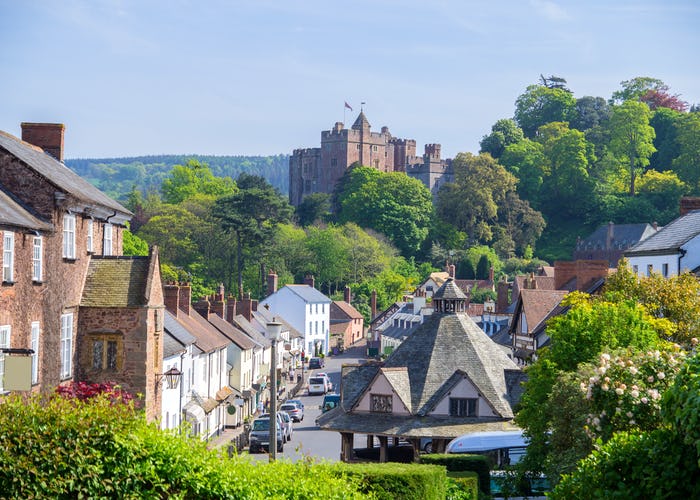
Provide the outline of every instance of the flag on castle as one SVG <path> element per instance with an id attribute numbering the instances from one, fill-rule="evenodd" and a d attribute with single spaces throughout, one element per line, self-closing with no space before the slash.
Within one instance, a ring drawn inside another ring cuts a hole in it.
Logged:
<path id="1" fill-rule="evenodd" d="M 350 109 L 351 112 L 353 110 L 351 106 L 346 102 L 344 104 L 345 108 Z"/>

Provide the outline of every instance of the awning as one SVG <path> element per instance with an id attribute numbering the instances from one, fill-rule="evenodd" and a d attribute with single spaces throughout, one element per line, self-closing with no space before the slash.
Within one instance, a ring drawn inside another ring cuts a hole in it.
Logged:
<path id="1" fill-rule="evenodd" d="M 201 406 L 205 413 L 209 413 L 215 409 L 220 404 L 219 401 L 209 398 L 205 400 L 204 400 Z"/>
<path id="2" fill-rule="evenodd" d="M 206 417 L 205 413 L 203 409 L 196 401 L 192 400 L 184 406 L 183 410 L 189 417 L 195 421 L 200 422 L 204 421 Z"/>
<path id="3" fill-rule="evenodd" d="M 228 386 L 223 386 L 216 394 L 216 400 L 221 401 L 223 401 L 233 394 L 233 389 Z"/>
<path id="4" fill-rule="evenodd" d="M 243 398 L 247 400 L 253 399 L 253 398 L 257 392 L 253 389 L 243 390 Z"/>

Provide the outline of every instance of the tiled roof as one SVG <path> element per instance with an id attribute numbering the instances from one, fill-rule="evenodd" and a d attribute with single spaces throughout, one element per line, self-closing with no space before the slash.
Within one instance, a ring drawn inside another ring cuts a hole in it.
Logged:
<path id="1" fill-rule="evenodd" d="M 92 204 L 105 207 L 122 214 L 128 218 L 133 214 L 120 204 L 109 197 L 87 181 L 76 174 L 63 164 L 37 147 L 23 141 L 5 132 L 0 131 L 0 148 L 4 149 L 30 167 L 57 187 L 77 199 Z"/>
<path id="2" fill-rule="evenodd" d="M 381 336 L 384 336 L 400 340 L 405 338 L 412 334 L 418 327 L 420 323 L 411 324 L 413 325 L 408 328 L 399 326 L 391 326 L 381 331 Z"/>
<path id="3" fill-rule="evenodd" d="M 264 348 L 272 346 L 270 340 L 262 334 L 262 332 L 255 328 L 255 326 L 250 322 L 242 315 L 236 315 L 232 321 L 232 323 L 236 326 L 257 343 Z"/>
<path id="4" fill-rule="evenodd" d="M 194 344 L 204 352 L 209 352 L 226 347 L 230 342 L 227 338 L 195 311 L 188 315 L 180 311 L 177 317 L 177 321 L 179 321 L 195 339 Z"/>
<path id="5" fill-rule="evenodd" d="M 554 276 L 537 276 L 520 275 L 515 277 L 515 280 L 519 289 L 523 291 L 525 280 L 534 279 L 536 284 L 536 289 L 545 290 L 555 290 L 555 280 Z"/>
<path id="6" fill-rule="evenodd" d="M 163 357 L 168 358 L 176 355 L 185 351 L 185 346 L 181 343 L 173 336 L 166 329 L 165 334 L 163 338 Z"/>
<path id="7" fill-rule="evenodd" d="M 210 323 L 241 349 L 244 350 L 253 349 L 259 345 L 256 342 L 243 332 L 230 323 L 226 321 L 216 314 L 210 314 L 208 319 Z"/>
<path id="8" fill-rule="evenodd" d="M 290 340 L 297 338 L 303 338 L 303 334 L 290 324 L 281 316 L 277 314 L 273 314 L 264 306 L 259 308 L 253 312 L 253 317 L 257 319 L 260 324 L 265 328 L 267 323 L 274 320 L 282 324 L 282 331 L 289 331 Z"/>
<path id="9" fill-rule="evenodd" d="M 84 307 L 137 307 L 147 305 L 146 287 L 150 262 L 148 257 L 93 256 L 88 267 L 80 305 Z"/>
<path id="10" fill-rule="evenodd" d="M 553 266 L 541 266 L 539 270 L 539 275 L 542 276 L 554 277 L 555 275 L 555 267 Z"/>
<path id="11" fill-rule="evenodd" d="M 466 300 L 468 298 L 463 291 L 459 287 L 452 278 L 448 278 L 442 286 L 435 292 L 433 296 L 433 300 L 440 299 L 450 300 L 457 299 L 462 299 Z"/>
<path id="12" fill-rule="evenodd" d="M 44 231 L 49 231 L 53 229 L 53 225 L 49 222 L 45 222 L 39 218 L 32 214 L 31 210 L 27 207 L 23 206 L 21 202 L 17 200 L 10 194 L 5 192 L 0 185 L 0 225 L 7 226 L 12 226 L 25 229 Z"/>
<path id="13" fill-rule="evenodd" d="M 394 390 L 396 394 L 409 411 L 411 407 L 410 384 L 407 367 L 396 367 L 392 368 L 388 367 L 384 367 L 380 369 L 380 373 L 383 374 Z"/>
<path id="14" fill-rule="evenodd" d="M 164 328 L 167 333 L 175 338 L 180 344 L 185 346 L 193 344 L 196 340 L 194 336 L 192 336 L 182 324 L 178 322 L 174 315 L 169 311 L 166 310 L 164 314 Z"/>
<path id="15" fill-rule="evenodd" d="M 358 319 L 363 318 L 362 314 L 349 303 L 344 301 L 333 301 L 331 304 L 330 313 L 330 317 L 331 321 L 336 320 L 345 320 Z"/>
<path id="16" fill-rule="evenodd" d="M 537 327 L 550 316 L 552 312 L 561 302 L 564 297 L 568 292 L 559 290 L 534 290 L 526 289 L 521 291 L 520 299 L 522 303 L 521 309 L 525 314 L 527 325 L 528 333 L 534 332 Z M 514 319 L 513 324 L 517 323 Z"/>
<path id="17" fill-rule="evenodd" d="M 694 210 L 676 219 L 651 236 L 635 245 L 623 253 L 629 255 L 655 253 L 678 250 L 681 246 L 693 238 L 700 234 L 700 210 Z"/>
<path id="18" fill-rule="evenodd" d="M 315 288 L 305 284 L 293 284 L 291 285 L 286 285 L 282 288 L 287 288 L 294 293 L 303 299 L 306 303 L 332 303 L 331 299 L 326 296 L 316 289 Z"/>

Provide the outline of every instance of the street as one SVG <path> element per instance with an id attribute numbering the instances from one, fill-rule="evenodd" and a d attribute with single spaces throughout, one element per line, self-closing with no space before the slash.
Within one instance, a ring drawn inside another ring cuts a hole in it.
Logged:
<path id="1" fill-rule="evenodd" d="M 323 395 L 308 396 L 305 390 L 296 396 L 305 404 L 305 414 L 303 422 L 293 423 L 293 435 L 291 440 L 285 444 L 283 453 L 278 453 L 278 458 L 290 460 L 294 462 L 306 459 L 338 461 L 340 457 L 341 438 L 338 433 L 319 430 L 315 423 L 316 418 L 321 414 L 320 406 L 323 400 Z M 355 363 L 365 358 L 365 352 L 364 341 L 361 346 L 350 348 L 340 355 L 325 357 L 325 367 L 317 370 L 304 370 L 304 380 L 316 373 L 323 372 L 329 376 L 333 385 L 334 392 L 338 392 L 340 385 L 340 373 L 342 364 Z M 249 455 L 254 460 L 268 461 L 268 453 L 259 453 Z"/>

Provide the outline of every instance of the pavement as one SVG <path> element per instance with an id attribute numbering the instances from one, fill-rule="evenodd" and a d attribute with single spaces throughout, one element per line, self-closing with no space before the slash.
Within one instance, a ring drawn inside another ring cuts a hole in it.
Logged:
<path id="1" fill-rule="evenodd" d="M 245 432 L 244 425 L 236 428 L 226 428 L 216 436 L 209 439 L 208 446 L 210 449 L 223 448 L 227 447 Z M 354 344 L 343 353 L 333 357 L 338 358 L 348 357 L 361 353 L 362 357 L 366 351 L 366 344 L 364 338 Z M 286 385 L 286 390 L 284 399 L 288 399 L 294 396 L 293 391 L 296 386 L 296 382 L 291 382 L 285 377 Z M 308 372 L 308 365 L 304 372 Z"/>

